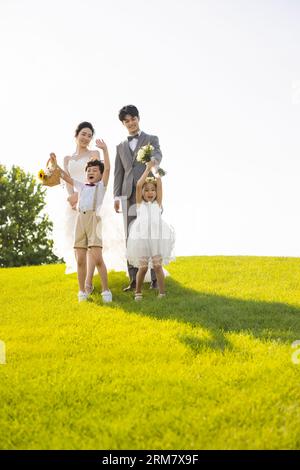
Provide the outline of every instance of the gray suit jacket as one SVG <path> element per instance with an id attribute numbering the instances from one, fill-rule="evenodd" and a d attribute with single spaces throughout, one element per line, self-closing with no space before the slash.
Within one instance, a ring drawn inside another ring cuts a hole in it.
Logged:
<path id="1" fill-rule="evenodd" d="M 160 149 L 158 137 L 141 132 L 133 156 L 127 139 L 118 145 L 115 162 L 114 179 L 114 197 L 126 197 L 129 199 L 138 181 L 145 169 L 145 165 L 136 161 L 136 157 L 139 149 L 149 143 L 154 147 L 153 156 L 160 164 L 162 158 L 162 154 Z"/>

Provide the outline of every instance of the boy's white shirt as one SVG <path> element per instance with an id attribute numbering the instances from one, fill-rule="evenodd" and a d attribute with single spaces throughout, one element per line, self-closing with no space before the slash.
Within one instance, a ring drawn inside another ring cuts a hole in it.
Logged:
<path id="1" fill-rule="evenodd" d="M 98 187 L 97 197 L 96 204 L 96 212 L 99 212 L 101 208 L 106 190 L 102 180 L 97 183 L 93 186 L 88 185 L 80 182 L 76 180 L 72 180 L 74 181 L 74 187 L 78 193 L 78 207 L 77 207 L 80 211 L 84 211 L 93 210 L 94 195 L 97 185 Z"/>

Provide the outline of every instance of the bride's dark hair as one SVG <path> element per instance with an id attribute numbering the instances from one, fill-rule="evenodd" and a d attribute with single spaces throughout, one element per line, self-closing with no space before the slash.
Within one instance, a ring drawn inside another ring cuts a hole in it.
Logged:
<path id="1" fill-rule="evenodd" d="M 85 128 L 89 128 L 91 131 L 93 136 L 95 131 L 91 123 L 89 122 L 83 121 L 85 122 L 81 122 L 77 127 L 75 131 L 75 137 L 77 137 L 81 130 Z"/>

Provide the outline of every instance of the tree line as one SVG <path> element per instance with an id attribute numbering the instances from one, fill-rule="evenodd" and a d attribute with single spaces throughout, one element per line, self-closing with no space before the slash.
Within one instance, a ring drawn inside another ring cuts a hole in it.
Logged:
<path id="1" fill-rule="evenodd" d="M 45 198 L 46 194 L 46 190 L 41 184 L 37 182 L 34 176 L 17 166 L 13 166 L 10 170 L 0 163 L 0 267 L 12 267 L 28 265 L 35 265 L 55 263 L 62 261 L 53 253 L 53 241 L 51 237 L 53 225 L 47 214 L 43 212 L 46 202 Z"/>

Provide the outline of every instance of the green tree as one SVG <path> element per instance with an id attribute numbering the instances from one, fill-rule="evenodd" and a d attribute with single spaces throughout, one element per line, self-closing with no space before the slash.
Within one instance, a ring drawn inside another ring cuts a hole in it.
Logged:
<path id="1" fill-rule="evenodd" d="M 45 190 L 41 184 L 37 183 L 34 176 L 25 172 L 20 167 L 14 166 L 8 171 L 5 166 L 0 165 L 0 267 L 7 267 L 29 265 L 35 265 L 53 263 L 60 261 L 52 252 L 53 246 L 53 242 L 49 237 L 53 229 L 53 225 L 46 214 L 41 213 L 46 204 L 45 197 Z"/>

